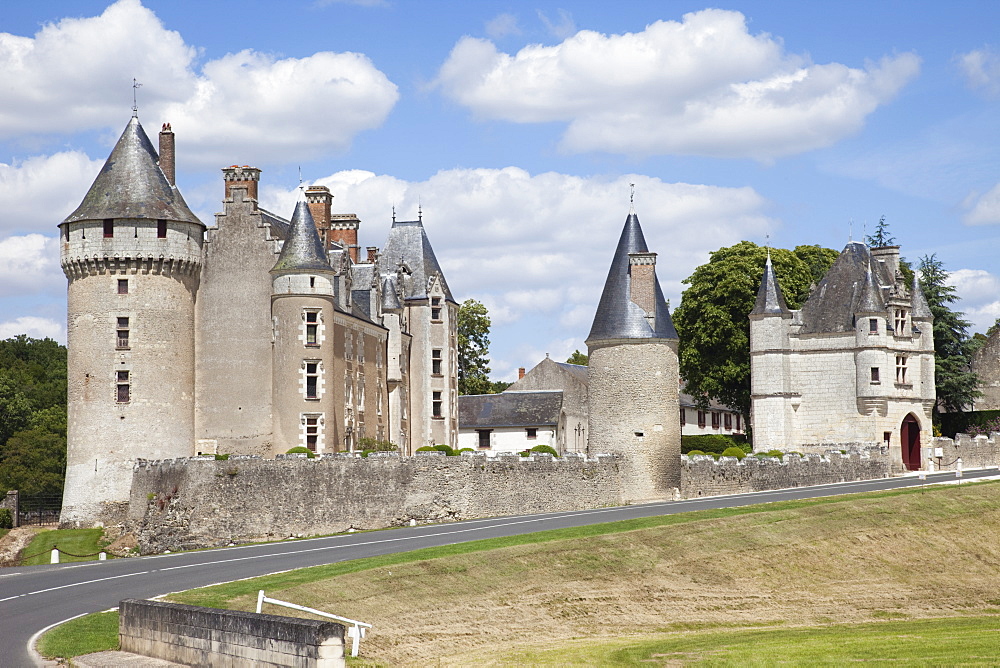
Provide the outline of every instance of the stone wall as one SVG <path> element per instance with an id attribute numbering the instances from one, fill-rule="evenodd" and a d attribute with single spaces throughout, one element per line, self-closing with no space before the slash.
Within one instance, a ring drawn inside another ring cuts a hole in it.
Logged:
<path id="1" fill-rule="evenodd" d="M 955 439 L 940 437 L 932 438 L 930 448 L 924 448 L 922 454 L 922 460 L 933 464 L 934 470 L 956 470 L 958 465 L 957 460 L 961 457 L 963 469 L 993 467 L 1000 466 L 1000 434 L 994 432 L 988 437 L 982 435 L 974 437 L 968 434 L 957 434 Z"/>
<path id="2" fill-rule="evenodd" d="M 0 509 L 6 509 L 10 510 L 12 518 L 12 523 L 15 528 L 19 526 L 19 494 L 18 490 L 9 490 L 3 498 L 0 498 Z"/>
<path id="3" fill-rule="evenodd" d="M 733 494 L 890 477 L 890 463 L 888 450 L 884 447 L 863 450 L 856 449 L 844 454 L 838 451 L 832 451 L 823 456 L 817 454 L 797 455 L 785 455 L 783 459 L 749 456 L 741 460 L 731 457 L 723 457 L 717 460 L 710 456 L 681 457 L 682 497 L 687 498 Z"/>
<path id="4" fill-rule="evenodd" d="M 251 665 L 266 668 L 297 666 L 312 668 L 337 668 L 345 666 L 344 626 L 340 623 L 142 600 L 129 599 L 120 602 L 119 634 L 121 650 L 185 665 L 225 668 Z"/>
<path id="5" fill-rule="evenodd" d="M 617 458 L 604 456 L 589 460 L 576 455 L 557 460 L 545 455 L 522 459 L 516 456 L 490 458 L 476 454 L 453 458 L 431 453 L 412 457 L 373 454 L 367 458 L 338 454 L 309 459 L 285 454 L 271 461 L 249 456 L 220 461 L 211 458 L 189 458 L 151 462 L 139 460 L 134 469 L 127 529 L 136 533 L 142 554 L 299 536 L 330 534 L 355 529 L 374 529 L 420 523 L 615 506 L 621 504 L 623 483 Z"/>

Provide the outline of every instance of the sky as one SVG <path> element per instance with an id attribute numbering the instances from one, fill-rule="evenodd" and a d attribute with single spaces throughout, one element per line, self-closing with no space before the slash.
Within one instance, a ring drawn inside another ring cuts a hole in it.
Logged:
<path id="1" fill-rule="evenodd" d="M 49 1 L 44 3 L 6 2 L 0 15 L 0 339 L 20 334 L 66 341 L 66 281 L 59 266 L 57 226 L 80 202 L 132 114 L 134 91 L 140 120 L 152 139 L 164 121 L 177 133 L 177 184 L 192 210 L 209 226 L 222 205 L 221 168 L 235 163 L 261 168 L 260 205 L 290 218 L 300 179 L 332 188 L 335 212 L 359 215 L 361 246 L 382 246 L 392 218 L 422 220 L 456 300 L 477 299 L 490 309 L 492 378 L 512 380 L 519 366 L 532 367 L 548 353 L 557 361 L 583 350 L 634 187 L 634 201 L 666 298 L 679 305 L 685 278 L 715 250 L 745 240 L 780 247 L 816 244 L 838 249 L 870 232 L 882 215 L 909 261 L 934 253 L 945 265 L 973 331 L 986 331 L 1000 313 L 1000 2 L 747 2 L 712 5 L 682 1 L 557 2 L 394 0 Z"/>

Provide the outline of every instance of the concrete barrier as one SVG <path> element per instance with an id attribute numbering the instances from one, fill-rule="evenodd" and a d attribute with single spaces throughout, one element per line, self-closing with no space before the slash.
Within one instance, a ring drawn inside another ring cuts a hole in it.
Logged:
<path id="1" fill-rule="evenodd" d="M 153 601 L 129 599 L 121 601 L 119 631 L 122 651 L 143 655 L 186 665 L 212 666 L 216 668 L 233 668 L 246 666 L 265 667 L 339 668 L 346 666 L 344 647 L 345 628 L 343 624 L 240 611 L 232 611 Z"/>

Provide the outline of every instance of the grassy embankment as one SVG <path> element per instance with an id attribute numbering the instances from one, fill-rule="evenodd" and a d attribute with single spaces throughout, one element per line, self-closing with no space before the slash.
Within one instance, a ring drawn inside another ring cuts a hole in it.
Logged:
<path id="1" fill-rule="evenodd" d="M 643 663 L 835 663 L 873 659 L 946 663 L 989 663 L 1000 620 L 1000 598 L 995 583 L 1000 571 L 1000 484 L 989 483 L 869 494 L 683 514 L 470 543 L 318 567 L 176 594 L 171 601 L 252 610 L 261 587 L 270 595 L 375 624 L 374 632 L 362 643 L 362 654 L 376 665 L 503 665 L 548 664 L 635 665 Z"/>
<path id="2" fill-rule="evenodd" d="M 103 529 L 63 529 L 43 531 L 36 535 L 22 553 L 27 559 L 22 559 L 22 565 L 36 565 L 49 564 L 51 560 L 51 551 L 57 544 L 60 550 L 75 555 L 93 555 L 104 549 L 106 544 L 102 539 Z M 96 556 L 73 557 L 66 554 L 60 554 L 60 563 L 97 560 Z"/>

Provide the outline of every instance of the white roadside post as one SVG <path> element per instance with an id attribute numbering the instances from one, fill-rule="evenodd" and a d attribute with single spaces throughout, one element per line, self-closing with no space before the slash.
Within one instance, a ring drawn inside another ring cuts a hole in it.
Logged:
<path id="1" fill-rule="evenodd" d="M 51 552 L 51 556 L 50 561 L 51 564 L 56 564 L 60 563 L 59 551 L 57 547 L 54 547 Z"/>

